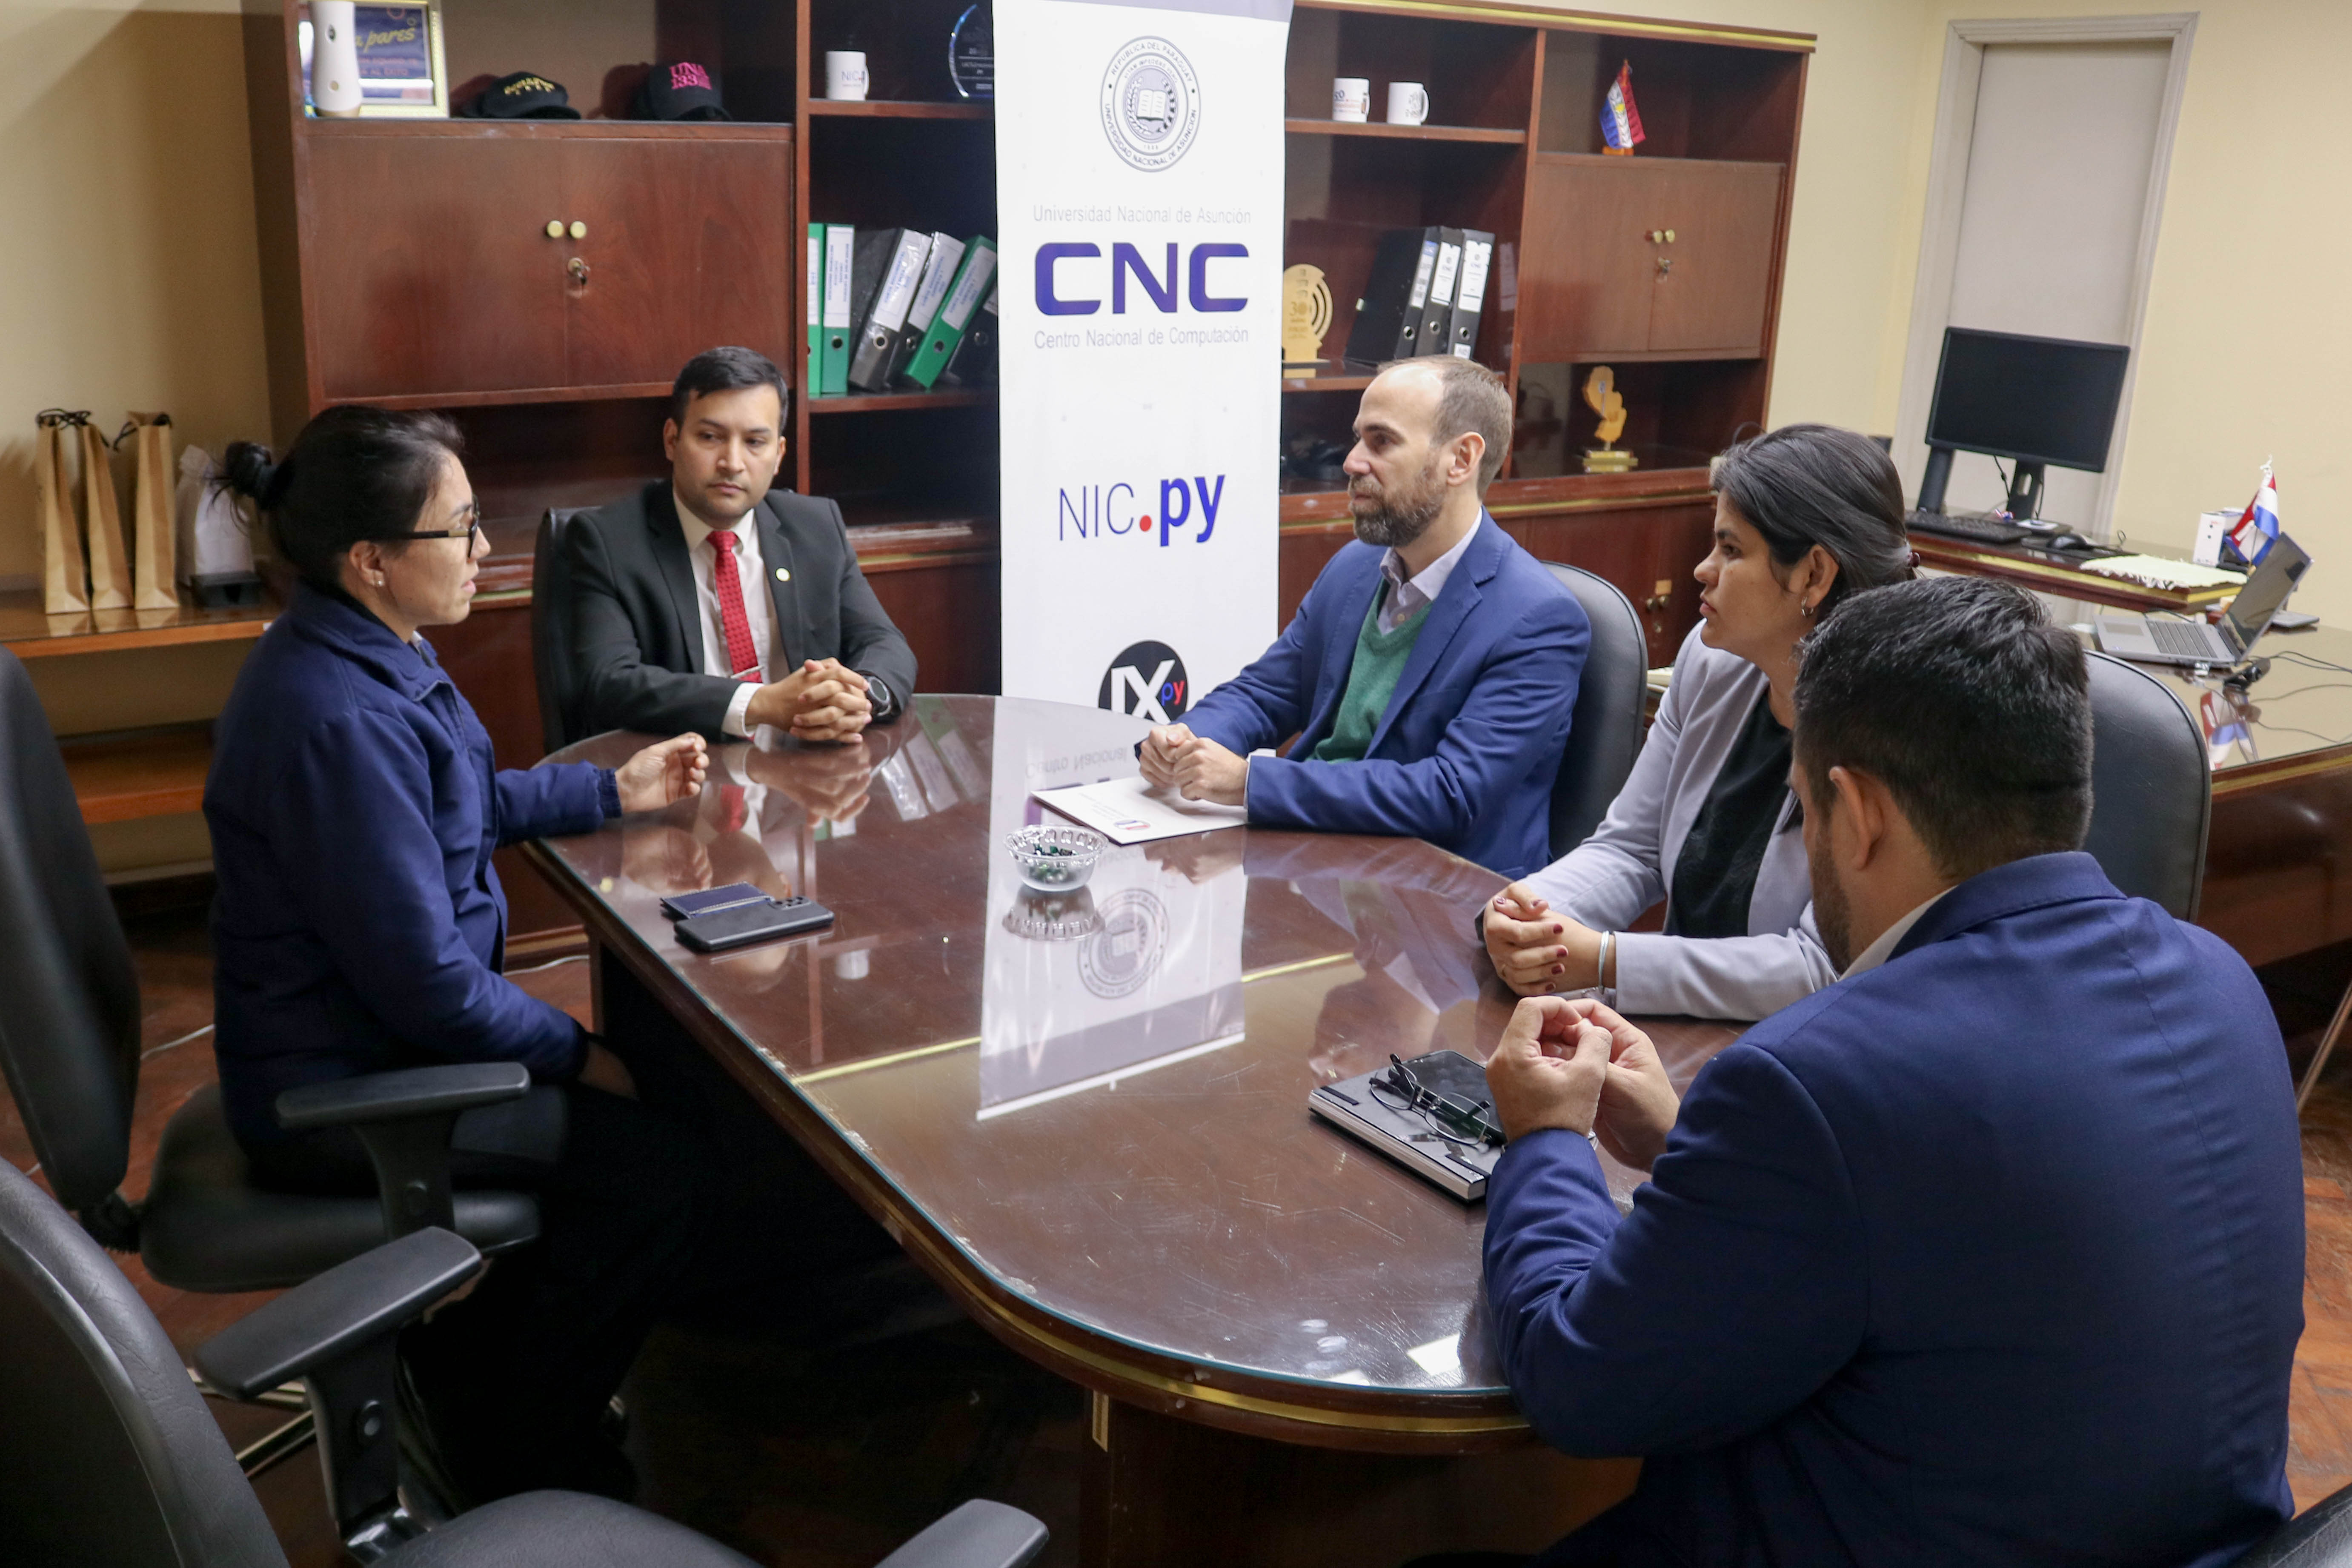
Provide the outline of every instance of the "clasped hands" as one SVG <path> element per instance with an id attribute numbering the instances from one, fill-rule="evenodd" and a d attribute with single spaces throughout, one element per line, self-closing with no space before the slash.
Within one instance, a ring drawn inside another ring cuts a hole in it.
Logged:
<path id="1" fill-rule="evenodd" d="M 1486 1064 L 1486 1079 L 1506 1134 L 1512 1141 L 1549 1127 L 1597 1136 L 1602 1149 L 1629 1167 L 1647 1172 L 1664 1149 L 1678 1113 L 1679 1099 L 1649 1037 L 1601 1003 L 1586 998 L 1538 996 L 1518 1002 L 1500 1042 Z"/>
<path id="2" fill-rule="evenodd" d="M 794 738 L 809 742 L 841 742 L 857 736 L 873 720 L 873 705 L 866 679 L 833 658 L 807 660 L 794 672 L 760 687 L 749 700 L 744 716 L 748 725 L 766 725 L 789 731 Z"/>
<path id="3" fill-rule="evenodd" d="M 1555 911 L 1524 882 L 1513 882 L 1495 899 L 1481 921 L 1483 939 L 1497 976 L 1518 995 L 1530 996 L 1615 984 L 1615 975 L 1601 973 L 1601 934 Z"/>
<path id="4" fill-rule="evenodd" d="M 1249 760 L 1179 723 L 1151 728 L 1139 752 L 1140 775 L 1151 786 L 1175 789 L 1182 798 L 1231 806 L 1245 806 Z"/>

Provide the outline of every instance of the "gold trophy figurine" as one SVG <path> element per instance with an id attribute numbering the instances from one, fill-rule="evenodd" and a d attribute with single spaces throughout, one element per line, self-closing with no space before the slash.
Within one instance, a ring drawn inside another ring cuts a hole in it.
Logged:
<path id="1" fill-rule="evenodd" d="M 1588 449 L 1583 455 L 1583 470 L 1588 473 L 1624 473 L 1639 466 L 1637 457 L 1630 451 L 1614 449 L 1612 444 L 1622 433 L 1628 415 L 1622 397 L 1614 391 L 1612 368 L 1604 365 L 1593 368 L 1583 388 L 1583 398 L 1599 417 L 1595 433 L 1601 444 L 1598 449 Z"/>
<path id="2" fill-rule="evenodd" d="M 1283 375 L 1290 379 L 1312 378 L 1326 362 L 1320 356 L 1322 339 L 1332 324 L 1333 300 L 1323 271 L 1315 266 L 1302 263 L 1286 268 L 1283 274 Z"/>

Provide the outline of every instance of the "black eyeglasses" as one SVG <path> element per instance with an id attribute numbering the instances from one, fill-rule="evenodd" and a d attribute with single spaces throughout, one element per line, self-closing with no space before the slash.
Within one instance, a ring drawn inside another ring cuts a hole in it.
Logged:
<path id="1" fill-rule="evenodd" d="M 1436 1136 L 1458 1146 L 1501 1146 L 1506 1141 L 1501 1129 L 1487 1117 L 1483 1107 L 1432 1091 L 1392 1053 L 1390 1071 L 1369 1081 L 1376 1099 L 1391 1109 L 1420 1116 Z M 1389 1104 L 1391 1096 L 1403 1103 Z"/>
<path id="2" fill-rule="evenodd" d="M 462 539 L 466 541 L 468 553 L 472 552 L 481 533 L 481 524 L 478 519 L 469 522 L 465 528 L 396 533 L 374 536 L 377 542 L 387 542 L 417 540 Z"/>

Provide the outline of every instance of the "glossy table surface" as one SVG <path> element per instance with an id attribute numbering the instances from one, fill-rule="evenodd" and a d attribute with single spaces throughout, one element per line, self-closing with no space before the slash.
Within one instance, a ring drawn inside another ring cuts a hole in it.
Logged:
<path id="1" fill-rule="evenodd" d="M 2269 670 L 2242 694 L 2225 689 L 2222 670 L 2201 676 L 2180 667 L 2143 666 L 2171 684 L 2208 734 L 2217 796 L 2242 790 L 2283 774 L 2352 765 L 2352 632 L 2321 625 L 2297 632 L 2269 632 L 2255 642 L 2253 655 L 2272 661 Z"/>
<path id="2" fill-rule="evenodd" d="M 599 943 L 678 1013 L 712 1025 L 701 1036 L 771 1107 L 856 1193 L 997 1331 L 1099 1390 L 1225 1424 L 1315 1440 L 1320 1425 L 1456 1447 L 1520 1430 L 1486 1334 L 1478 1261 L 1483 1215 L 1309 1115 L 1312 1087 L 1438 1047 L 1487 1055 L 1513 1003 L 1490 974 L 1469 922 L 1503 879 L 1417 841 L 1237 829 L 1109 851 L 1078 896 L 1026 893 L 1002 839 L 1023 823 L 1055 819 L 1029 797 L 1035 787 L 1131 774 L 1142 722 L 1091 709 L 980 697 L 919 698 L 908 718 L 850 748 L 724 746 L 703 798 L 536 849 Z M 711 958 L 683 950 L 657 906 L 662 893 L 740 879 L 818 898 L 839 917 L 823 935 Z M 1685 1080 L 1734 1031 L 1685 1019 L 1654 1029 L 1678 1079 Z M 558 754 L 615 763 L 637 741 L 614 734 Z"/>

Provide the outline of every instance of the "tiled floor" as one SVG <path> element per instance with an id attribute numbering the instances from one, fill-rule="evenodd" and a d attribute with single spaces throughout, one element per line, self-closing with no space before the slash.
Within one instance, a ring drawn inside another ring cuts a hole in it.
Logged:
<path id="1" fill-rule="evenodd" d="M 729 1311 L 727 1324 L 677 1322 L 659 1329 L 630 1381 L 631 1450 L 645 1484 L 639 1500 L 780 1568 L 846 1568 L 872 1562 L 965 1496 L 990 1495 L 1030 1509 L 1055 1530 L 1047 1563 L 1075 1563 L 1084 1405 L 1076 1393 L 961 1322 L 858 1346 L 812 1339 L 786 1303 L 769 1310 Z M 2305 1332 L 2294 1373 L 2289 1476 L 2301 1506 L 2352 1482 L 2352 1047 L 2347 1047 L 2305 1113 L 2304 1144 L 2309 1241 Z M 128 1193 L 142 1192 L 161 1125 L 186 1095 L 212 1078 L 209 1022 L 210 957 L 199 913 L 184 910 L 142 916 L 131 924 L 142 984 L 147 1056 L 142 1065 Z M 329 1568 L 341 1562 L 310 1455 L 305 1454 L 262 1477 L 258 1489 L 296 1568 Z M 2352 969 L 2352 943 L 2263 973 L 2299 1068 Z M 126 1258 L 124 1267 L 183 1352 L 252 1308 L 261 1297 L 206 1297 L 167 1289 Z M 585 965 L 572 962 L 517 977 L 527 989 L 584 1017 L 588 1005 Z M 215 1406 L 233 1443 L 249 1442 L 281 1418 L 275 1411 Z M 13 1103 L 0 1091 L 0 1155 L 27 1168 L 33 1158 Z"/>

